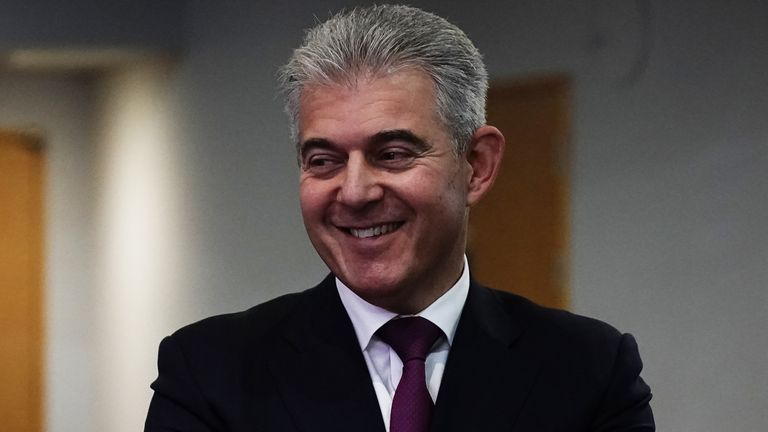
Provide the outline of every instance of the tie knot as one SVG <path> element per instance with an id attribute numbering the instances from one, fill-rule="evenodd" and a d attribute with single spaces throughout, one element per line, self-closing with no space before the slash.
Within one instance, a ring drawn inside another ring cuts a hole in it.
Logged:
<path id="1" fill-rule="evenodd" d="M 393 349 L 404 363 L 410 360 L 416 359 L 425 360 L 430 349 L 435 342 L 443 333 L 440 328 L 425 318 L 416 316 L 412 317 L 408 317 L 392 319 L 380 327 L 376 332 L 379 337 Z"/>

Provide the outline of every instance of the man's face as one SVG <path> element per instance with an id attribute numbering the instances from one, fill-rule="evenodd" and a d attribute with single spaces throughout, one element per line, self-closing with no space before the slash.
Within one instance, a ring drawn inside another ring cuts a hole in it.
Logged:
<path id="1" fill-rule="evenodd" d="M 432 82 L 422 71 L 405 70 L 382 78 L 362 79 L 354 86 L 309 86 L 303 90 L 300 107 L 300 200 L 303 218 L 310 240 L 331 271 L 358 295 L 372 303 L 400 313 L 414 313 L 424 308 L 454 284 L 462 271 L 468 213 L 467 192 L 471 169 L 465 158 L 455 156 L 449 135 L 437 116 Z"/>

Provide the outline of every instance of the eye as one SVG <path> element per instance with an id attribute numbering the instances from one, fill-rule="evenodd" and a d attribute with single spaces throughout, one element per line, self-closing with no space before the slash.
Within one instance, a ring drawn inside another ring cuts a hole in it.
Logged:
<path id="1" fill-rule="evenodd" d="M 402 153 L 395 151 L 389 151 L 384 153 L 383 153 L 381 157 L 382 160 L 388 160 L 386 161 L 396 160 L 402 157 L 403 155 Z"/>
<path id="2" fill-rule="evenodd" d="M 343 160 L 333 155 L 332 154 L 318 154 L 308 155 L 303 162 L 303 170 L 318 174 L 322 174 L 330 172 L 343 164 Z"/>
<path id="3" fill-rule="evenodd" d="M 414 160 L 415 156 L 414 152 L 407 149 L 398 147 L 397 148 L 392 147 L 386 148 L 379 152 L 377 158 L 378 162 L 386 166 L 399 167 L 406 166 Z"/>
<path id="4" fill-rule="evenodd" d="M 321 157 L 315 157 L 311 159 L 310 158 L 308 165 L 312 167 L 320 167 L 325 166 L 331 163 L 330 159 L 326 159 Z"/>

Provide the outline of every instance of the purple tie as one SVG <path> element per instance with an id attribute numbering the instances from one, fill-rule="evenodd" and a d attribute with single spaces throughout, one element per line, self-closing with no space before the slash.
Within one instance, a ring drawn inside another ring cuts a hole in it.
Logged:
<path id="1" fill-rule="evenodd" d="M 394 394 L 392 405 L 390 427 L 390 432 L 426 432 L 429 426 L 433 409 L 433 403 L 426 385 L 425 366 L 425 361 L 430 349 L 435 342 L 443 333 L 436 325 L 426 319 L 419 317 L 408 317 L 392 320 L 386 323 L 377 331 L 377 335 L 394 350 L 403 362 L 403 374 Z"/>

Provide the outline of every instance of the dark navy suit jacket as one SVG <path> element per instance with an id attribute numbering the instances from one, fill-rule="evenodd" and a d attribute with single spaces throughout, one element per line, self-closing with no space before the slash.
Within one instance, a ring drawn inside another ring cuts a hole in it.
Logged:
<path id="1" fill-rule="evenodd" d="M 226 432 L 285 432 L 314 431 L 385 432 L 380 409 L 355 332 L 338 296 L 332 275 L 317 286 L 301 293 L 286 295 L 240 313 L 213 317 L 183 328 L 161 342 L 159 357 L 159 376 L 152 386 L 154 392 L 144 431 Z M 654 421 L 649 403 L 651 392 L 639 375 L 642 367 L 635 340 L 604 323 L 562 311 L 543 308 L 519 296 L 488 289 L 472 281 L 441 383 L 431 430 L 464 432 L 501 431 L 570 432 L 593 431 L 654 431 Z"/>

